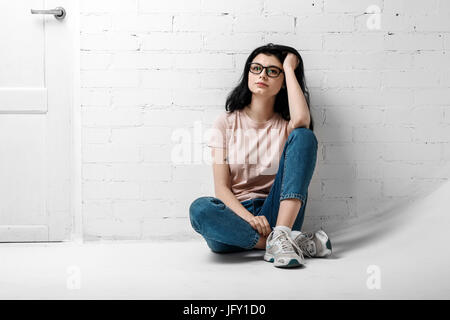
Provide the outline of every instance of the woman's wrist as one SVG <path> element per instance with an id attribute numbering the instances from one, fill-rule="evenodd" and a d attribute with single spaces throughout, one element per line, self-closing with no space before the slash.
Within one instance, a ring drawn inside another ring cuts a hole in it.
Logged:
<path id="1" fill-rule="evenodd" d="M 295 69 L 294 69 L 291 67 L 286 67 L 288 68 L 284 68 L 284 73 L 286 74 L 287 72 L 287 74 L 291 73 L 291 72 L 295 74 Z"/>
<path id="2" fill-rule="evenodd" d="M 242 219 L 243 218 L 247 223 L 250 223 L 251 219 L 254 218 L 254 215 L 250 212 L 248 210 L 246 212 L 242 212 L 240 215 Z"/>
<path id="3" fill-rule="evenodd" d="M 250 223 L 250 222 L 254 217 L 254 215 L 249 212 L 248 213 L 245 217 L 244 220 L 249 223 Z"/>

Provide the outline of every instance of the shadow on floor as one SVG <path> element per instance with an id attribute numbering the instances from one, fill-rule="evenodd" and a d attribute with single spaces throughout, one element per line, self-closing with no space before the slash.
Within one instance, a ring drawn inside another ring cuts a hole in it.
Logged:
<path id="1" fill-rule="evenodd" d="M 222 264 L 227 263 L 231 264 L 232 263 L 243 263 L 257 261 L 264 261 L 263 258 L 265 250 L 259 250 L 255 249 L 255 250 L 244 251 L 240 252 L 226 253 L 218 253 L 210 252 L 210 259 L 212 262 Z M 320 260 L 333 260 L 340 259 L 340 255 L 334 253 L 330 256 Z M 305 257 L 307 261 L 312 259 Z M 265 262 L 268 263 L 270 262 Z"/>
<path id="2" fill-rule="evenodd" d="M 210 250 L 210 258 L 212 262 L 223 263 L 242 263 L 246 262 L 259 261 L 263 260 L 263 255 L 264 257 L 265 250 L 260 250 L 254 249 L 256 250 L 251 250 L 238 252 L 222 253 L 215 253 Z"/>

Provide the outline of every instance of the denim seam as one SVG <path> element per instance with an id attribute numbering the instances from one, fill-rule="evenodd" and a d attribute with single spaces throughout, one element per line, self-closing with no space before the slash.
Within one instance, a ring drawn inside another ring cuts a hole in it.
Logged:
<path id="1" fill-rule="evenodd" d="M 281 181 L 280 194 L 284 193 L 283 192 L 284 182 L 284 178 L 286 170 L 286 161 L 288 150 L 289 149 L 287 145 L 286 147 L 285 154 L 283 161 L 283 173 L 281 179 L 283 180 Z M 289 138 L 288 141 L 287 140 L 286 144 L 289 144 Z"/>

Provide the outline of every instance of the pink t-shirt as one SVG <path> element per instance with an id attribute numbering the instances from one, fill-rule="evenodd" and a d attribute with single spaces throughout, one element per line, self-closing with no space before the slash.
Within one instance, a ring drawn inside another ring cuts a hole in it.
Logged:
<path id="1" fill-rule="evenodd" d="M 269 193 L 277 172 L 280 158 L 286 141 L 293 129 L 288 124 L 290 122 L 282 118 L 280 114 L 275 113 L 271 119 L 265 122 L 259 122 L 252 119 L 249 116 L 244 110 L 236 110 L 230 113 L 225 111 L 217 117 L 213 125 L 211 134 L 208 143 L 209 147 L 225 148 L 231 175 L 231 185 L 232 191 L 239 201 L 242 201 L 255 198 L 266 198 Z"/>

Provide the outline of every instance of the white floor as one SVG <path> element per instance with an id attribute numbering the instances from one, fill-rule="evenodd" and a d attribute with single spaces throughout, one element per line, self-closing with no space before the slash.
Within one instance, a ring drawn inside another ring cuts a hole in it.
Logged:
<path id="1" fill-rule="evenodd" d="M 0 298 L 5 299 L 420 299 L 450 299 L 450 251 L 447 246 L 450 206 L 449 201 L 450 185 L 446 184 L 428 196 L 392 213 L 391 218 L 358 225 L 333 239 L 334 256 L 330 259 L 308 259 L 305 268 L 289 269 L 279 269 L 262 260 L 263 251 L 228 254 L 213 254 L 203 241 L 171 242 L 112 242 L 9 244 L 0 244 Z M 380 285 L 378 289 L 373 287 L 377 280 Z"/>

